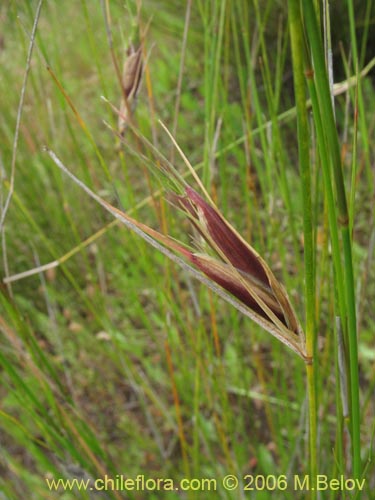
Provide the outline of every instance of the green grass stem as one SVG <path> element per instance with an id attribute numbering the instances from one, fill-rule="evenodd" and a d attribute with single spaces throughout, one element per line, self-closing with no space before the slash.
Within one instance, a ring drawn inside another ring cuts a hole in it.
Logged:
<path id="1" fill-rule="evenodd" d="M 316 353 L 315 305 L 316 301 L 315 290 L 315 265 L 313 228 L 312 191 L 311 185 L 312 181 L 310 165 L 310 154 L 309 150 L 310 144 L 306 105 L 306 88 L 304 70 L 304 46 L 303 29 L 300 9 L 298 0 L 289 0 L 288 5 L 294 81 L 297 116 L 299 159 L 301 177 L 301 188 L 303 200 L 304 265 L 305 299 L 306 321 L 306 352 L 313 362 L 306 365 L 309 407 L 310 459 L 310 472 L 312 482 L 316 477 L 318 472 L 317 455 L 317 406 L 316 399 L 317 395 L 316 386 L 317 381 L 315 372 L 317 368 L 318 360 Z M 311 499 L 316 498 L 316 490 L 311 492 Z"/>
<path id="2" fill-rule="evenodd" d="M 332 105 L 323 49 L 314 8 L 311 0 L 306 0 L 302 3 L 304 16 L 314 68 L 314 81 L 316 86 L 319 109 L 313 110 L 322 116 L 323 129 L 326 139 L 319 147 L 320 154 L 323 148 L 327 148 L 329 153 L 329 164 L 336 191 L 337 211 L 336 216 L 340 229 L 344 262 L 343 272 L 344 276 L 345 303 L 347 314 L 341 318 L 344 326 L 344 332 L 346 328 L 346 315 L 347 317 L 347 337 L 350 372 L 352 456 L 353 464 L 353 474 L 355 478 L 359 478 L 361 474 L 359 391 L 357 342 L 356 312 L 351 237 L 349 230 L 349 220 L 338 135 Z"/>

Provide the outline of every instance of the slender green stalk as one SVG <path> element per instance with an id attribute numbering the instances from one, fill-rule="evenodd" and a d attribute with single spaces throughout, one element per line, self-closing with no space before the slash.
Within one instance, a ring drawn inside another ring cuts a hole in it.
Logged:
<path id="1" fill-rule="evenodd" d="M 344 260 L 344 283 L 347 318 L 347 342 L 349 351 L 351 418 L 353 476 L 358 479 L 361 467 L 360 458 L 360 429 L 359 396 L 358 362 L 355 299 L 352 253 L 352 245 L 349 227 L 348 211 L 338 137 L 332 105 L 323 50 L 314 8 L 311 0 L 304 0 L 302 4 L 307 33 L 310 45 L 313 62 L 314 74 L 319 110 L 314 110 L 324 117 L 322 123 L 326 139 L 320 147 L 320 153 L 323 147 L 327 148 L 330 156 L 330 164 L 336 192 L 338 222 L 341 232 Z M 345 330 L 346 319 L 342 317 L 342 322 Z"/>
<path id="2" fill-rule="evenodd" d="M 306 90 L 303 63 L 303 35 L 300 8 L 298 0 L 289 0 L 288 4 L 291 44 L 293 65 L 294 83 L 297 112 L 299 155 L 303 201 L 304 258 L 305 289 L 306 311 L 306 353 L 314 362 L 306 365 L 307 375 L 309 407 L 310 459 L 310 466 L 311 482 L 315 480 L 317 473 L 317 428 L 315 358 L 314 354 L 316 349 L 315 314 L 315 276 L 314 253 L 313 225 L 312 220 L 313 216 L 311 194 L 311 178 L 309 148 L 309 134 L 306 105 Z M 311 498 L 316 498 L 316 491 L 311 491 Z"/>
<path id="3" fill-rule="evenodd" d="M 256 77 L 257 60 L 249 43 L 244 43 L 243 48 L 246 65 L 246 96 L 244 101 L 245 105 L 251 110 L 254 116 L 253 119 L 259 128 L 264 124 L 264 110 L 261 103 Z M 251 156 L 254 164 L 267 204 L 269 205 L 274 190 L 273 173 L 274 171 L 271 154 L 264 154 L 260 163 L 256 155 Z M 250 39 L 248 33 L 247 18 L 245 15 L 246 9 L 240 10 L 240 2 L 234 2 L 237 9 L 237 18 L 241 33 L 247 33 L 247 38 Z M 262 150 L 269 151 L 269 144 L 267 140 L 267 126 L 260 130 L 259 138 Z"/>
<path id="4" fill-rule="evenodd" d="M 363 145 L 364 153 L 364 157 L 366 165 L 366 170 L 369 183 L 373 183 L 374 180 L 371 168 L 370 157 L 369 135 L 367 130 L 366 119 L 365 106 L 363 98 L 361 81 L 358 79 L 356 90 L 357 92 L 356 100 L 357 100 L 356 106 L 358 107 L 358 123 L 361 134 L 361 138 Z M 357 66 L 361 63 L 358 53 L 356 37 L 356 31 L 354 9 L 353 0 L 347 0 L 350 28 L 351 50 L 353 57 L 353 67 L 356 74 L 358 76 L 361 68 Z"/>
<path id="5" fill-rule="evenodd" d="M 224 26 L 226 7 L 226 1 L 217 3 L 201 2 L 201 12 L 204 25 L 205 39 L 205 93 L 206 97 L 205 104 L 205 138 L 204 159 L 203 180 L 204 184 L 208 186 L 211 182 L 212 174 L 210 170 L 210 163 L 212 152 L 212 145 L 214 141 L 220 85 L 221 56 L 223 48 L 223 42 Z"/>
<path id="6" fill-rule="evenodd" d="M 314 123 L 319 145 L 319 154 L 321 159 L 322 171 L 326 197 L 328 218 L 331 234 L 331 242 L 334 273 L 335 292 L 338 310 L 340 319 L 344 317 L 346 313 L 345 306 L 345 294 L 343 285 L 344 281 L 341 259 L 339 233 L 337 220 L 336 216 L 334 194 L 329 169 L 329 160 L 327 148 L 323 146 L 325 138 L 321 116 L 316 112 L 314 118 Z M 317 96 L 315 87 L 311 78 L 307 79 L 309 91 L 311 97 L 313 109 L 319 109 Z M 307 73 L 312 75 L 312 71 L 307 70 Z M 337 350 L 338 353 L 338 345 Z"/>

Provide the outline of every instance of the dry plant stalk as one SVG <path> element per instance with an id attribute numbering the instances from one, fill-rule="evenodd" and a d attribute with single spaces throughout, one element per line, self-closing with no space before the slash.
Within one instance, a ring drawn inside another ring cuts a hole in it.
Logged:
<path id="1" fill-rule="evenodd" d="M 142 79 L 143 69 L 142 48 L 142 44 L 136 49 L 131 45 L 127 51 L 127 57 L 124 63 L 122 75 L 122 96 L 120 106 L 118 121 L 118 127 L 119 133 L 122 137 L 129 123 L 136 104 L 136 99 L 139 92 Z"/>

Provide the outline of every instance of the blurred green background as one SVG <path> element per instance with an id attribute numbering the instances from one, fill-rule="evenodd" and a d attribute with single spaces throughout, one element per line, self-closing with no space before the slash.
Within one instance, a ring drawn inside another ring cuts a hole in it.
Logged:
<path id="1" fill-rule="evenodd" d="M 94 478 L 115 475 L 180 478 L 294 474 L 308 474 L 304 364 L 287 349 L 117 223 L 57 169 L 42 147 L 49 147 L 71 171 L 107 200 L 131 212 L 134 217 L 187 243 L 191 242 L 192 227 L 157 194 L 163 186 L 147 167 L 143 156 L 151 154 L 128 129 L 123 147 L 115 133 L 118 116 L 101 96 L 118 108 L 122 94 L 114 60 L 122 67 L 128 45 L 144 35 L 145 71 L 135 113 L 135 123 L 152 144 L 185 174 L 186 167 L 158 122 L 160 118 L 172 132 L 224 215 L 267 261 L 286 287 L 303 325 L 304 318 L 302 212 L 291 63 L 286 5 L 276 1 L 216 0 L 190 2 L 145 0 L 136 2 L 75 0 L 71 2 L 43 2 L 22 112 L 15 161 L 14 191 L 2 233 L 1 275 L 6 278 L 62 258 L 59 266 L 1 286 L 0 320 L 1 334 L 0 430 L 2 453 L 0 460 L 2 499 L 145 498 L 254 498 L 256 493 L 235 491 L 165 493 L 49 491 L 44 478 Z M 372 70 L 361 80 L 368 137 L 359 135 L 353 239 L 356 277 L 364 463 L 370 455 L 374 426 L 374 302 L 375 296 L 374 233 L 374 74 Z M 313 163 L 317 292 L 316 318 L 319 335 L 319 432 L 321 473 L 336 476 L 337 427 L 333 319 L 334 292 L 326 209 L 318 158 Z M 37 1 L 6 1 L 0 6 L 1 207 L 9 190 L 17 113 Z M 353 74 L 347 16 L 343 2 L 331 5 L 334 82 L 344 82 Z M 344 93 L 342 84 L 335 101 L 346 181 L 350 183 L 355 125 L 355 87 Z M 356 16 L 360 71 L 374 59 L 374 2 L 357 2 Z M 372 498 L 374 467 L 368 463 L 365 498 Z M 270 493 L 258 491 L 255 498 L 269 498 Z M 283 492 L 273 493 L 274 498 L 288 498 Z M 83 242 L 100 231 L 88 245 Z"/>

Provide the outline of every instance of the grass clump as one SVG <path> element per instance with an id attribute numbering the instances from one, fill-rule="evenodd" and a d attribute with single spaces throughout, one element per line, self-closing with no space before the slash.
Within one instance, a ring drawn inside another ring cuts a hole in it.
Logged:
<path id="1" fill-rule="evenodd" d="M 372 333 L 373 269 L 373 153 L 370 139 L 373 126 L 373 83 L 368 74 L 373 62 L 366 48 L 371 32 L 371 10 L 356 11 L 351 1 L 345 18 L 351 31 L 341 47 L 333 39 L 310 2 L 290 2 L 282 8 L 266 2 L 196 2 L 160 4 L 145 2 L 104 2 L 92 9 L 84 0 L 64 5 L 64 20 L 60 4 L 43 3 L 36 29 L 27 82 L 22 84 L 37 5 L 13 2 L 1 10 L 2 113 L 2 287 L 0 312 L 2 381 L 0 422 L 3 436 L 2 483 L 5 498 L 92 498 L 82 490 L 51 492 L 45 478 L 90 479 L 143 474 L 149 478 L 217 478 L 218 490 L 204 493 L 205 498 L 239 498 L 249 475 L 288 477 L 320 474 L 366 479 L 360 498 L 371 498 L 373 406 Z M 214 205 L 231 224 L 251 246 L 245 259 L 251 268 L 264 261 L 273 274 L 268 284 L 232 259 L 233 247 L 223 246 L 212 227 L 217 217 L 211 210 Z M 254 309 L 267 324 L 298 332 L 298 356 L 221 298 L 213 281 L 225 287 L 225 298 Z M 179 266 L 180 260 L 169 261 L 139 236 L 124 229 L 111 213 L 181 255 L 205 275 L 203 286 Z M 121 70 L 131 43 L 142 50 L 142 84 L 127 94 Z M 108 211 L 103 210 L 53 164 L 52 158 L 72 172 Z M 334 87 L 329 86 L 326 56 L 331 45 L 334 56 L 334 74 L 343 75 Z M 284 284 L 293 313 L 280 312 L 281 295 L 275 294 L 275 282 Z M 162 119 L 191 164 L 190 170 L 157 120 Z M 241 481 L 238 489 L 229 493 L 219 483 L 229 473 Z M 306 498 L 306 492 L 291 491 L 290 483 L 287 491 L 271 491 L 275 498 Z M 174 201 L 185 214 L 165 201 L 165 192 L 178 190 Z M 124 491 L 105 491 L 106 498 L 124 498 Z M 203 235 L 221 263 L 212 263 L 213 254 L 202 242 Z M 129 122 L 124 130 L 118 130 L 119 114 Z M 17 124 L 17 111 L 22 88 L 25 94 Z M 188 491 L 183 498 L 198 498 L 203 492 Z M 129 498 L 144 498 L 144 491 L 131 491 Z M 170 498 L 181 498 L 181 493 L 167 492 Z M 334 115 L 329 112 L 334 94 Z"/>

